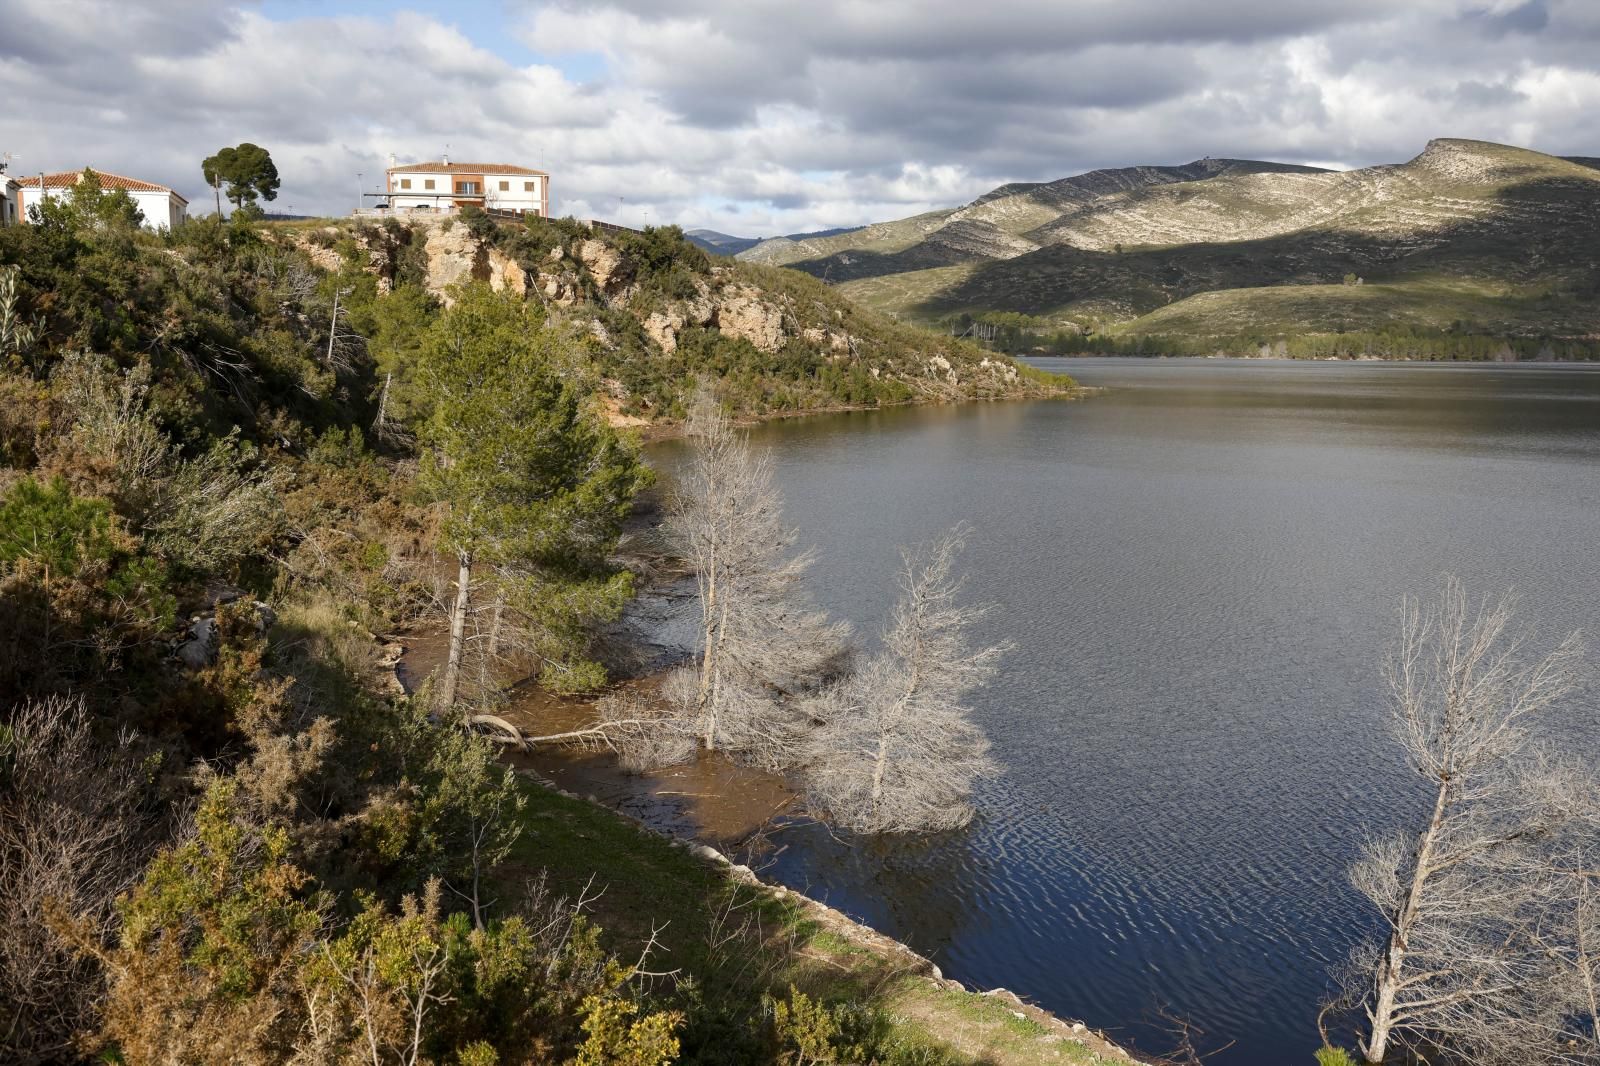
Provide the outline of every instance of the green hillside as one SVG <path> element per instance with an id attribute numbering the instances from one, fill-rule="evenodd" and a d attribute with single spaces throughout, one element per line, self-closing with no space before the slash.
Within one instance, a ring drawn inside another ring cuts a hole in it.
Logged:
<path id="1" fill-rule="evenodd" d="M 1056 392 L 1069 386 L 957 341 L 861 311 L 811 278 L 760 265 L 713 263 L 674 229 L 596 233 L 571 221 L 501 226 L 480 213 L 425 224 L 193 219 L 159 234 L 143 228 L 132 197 L 85 179 L 26 225 L 0 228 L 0 908 L 0 1061 L 22 1063 L 599 1063 L 785 1066 L 803 1060 L 913 1066 L 1105 1062 L 1109 1044 L 1014 1002 L 962 991 L 909 951 L 707 853 L 673 846 L 613 812 L 550 790 L 508 765 L 470 717 L 528 679 L 550 694 L 597 690 L 636 660 L 608 631 L 636 587 L 622 528 L 652 476 L 627 425 L 669 421 L 702 381 L 743 418 L 804 409 Z M 400 635 L 444 632 L 444 604 L 458 604 L 457 660 L 478 648 L 477 666 L 399 690 Z"/>
<path id="2" fill-rule="evenodd" d="M 881 310 L 925 321 L 959 313 L 1020 312 L 1066 328 L 1124 336 L 1180 333 L 1203 337 L 1395 330 L 1468 332 L 1508 337 L 1587 338 L 1600 330 L 1600 173 L 1589 159 L 1563 158 L 1484 142 L 1437 139 L 1409 163 L 1335 172 L 1234 161 L 1203 161 L 1214 169 L 1187 176 L 1185 168 L 1145 168 L 1080 176 L 1075 185 L 1007 186 L 944 216 L 942 228 L 913 243 L 835 248 L 826 256 L 792 264 L 835 283 L 854 300 Z M 974 239 L 976 232 L 1003 233 L 1005 241 Z"/>

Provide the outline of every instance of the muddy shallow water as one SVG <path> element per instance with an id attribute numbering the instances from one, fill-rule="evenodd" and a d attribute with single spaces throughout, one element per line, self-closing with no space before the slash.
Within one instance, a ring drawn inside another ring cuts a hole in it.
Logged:
<path id="1" fill-rule="evenodd" d="M 507 754 L 511 764 L 534 771 L 569 792 L 596 799 L 674 837 L 697 839 L 725 851 L 753 851 L 758 857 L 771 854 L 773 847 L 754 835 L 778 822 L 798 817 L 795 792 L 783 777 L 735 765 L 724 759 L 703 754 L 690 764 L 641 775 L 625 772 L 609 751 L 550 746 Z M 553 734 L 592 725 L 596 715 L 588 699 L 559 697 L 526 683 L 512 689 L 506 703 L 494 712 L 530 736 Z M 405 653 L 396 672 L 403 685 L 411 691 L 442 664 L 447 650 L 447 633 L 425 630 L 404 637 Z M 647 595 L 635 610 L 635 620 L 659 609 L 663 597 Z M 654 683 L 647 678 L 633 683 Z"/>

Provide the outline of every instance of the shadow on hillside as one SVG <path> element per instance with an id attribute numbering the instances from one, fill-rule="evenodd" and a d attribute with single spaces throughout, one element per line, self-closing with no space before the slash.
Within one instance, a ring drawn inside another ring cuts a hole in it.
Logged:
<path id="1" fill-rule="evenodd" d="M 1505 187 L 1490 198 L 1491 210 L 1438 228 L 1382 233 L 1317 228 L 1256 240 L 1098 251 L 1055 245 L 1011 259 L 985 262 L 908 311 L 929 316 L 976 310 L 1011 311 L 1037 315 L 1114 307 L 1126 314 L 1141 315 L 1197 294 L 1218 290 L 1299 285 L 1338 285 L 1351 273 L 1371 284 L 1431 280 L 1487 286 L 1538 286 L 1579 301 L 1600 294 L 1600 276 L 1590 254 L 1600 234 L 1600 184 L 1571 177 L 1552 177 Z M 848 252 L 799 264 L 795 268 L 838 282 L 973 261 L 919 246 L 895 254 Z"/>

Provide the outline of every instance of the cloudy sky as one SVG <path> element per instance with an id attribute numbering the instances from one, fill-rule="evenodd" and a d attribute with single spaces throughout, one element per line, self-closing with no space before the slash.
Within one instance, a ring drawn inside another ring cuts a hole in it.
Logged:
<path id="1" fill-rule="evenodd" d="M 403 162 L 437 158 L 524 163 L 551 171 L 556 212 L 763 235 L 893 218 L 960 202 L 1005 181 L 1048 179 L 1099 167 L 1231 156 L 1348 166 L 1406 160 L 1435 135 L 1491 139 L 1560 154 L 1600 155 L 1600 0 L 742 0 L 416 0 L 257 0 L 0 0 L 0 151 L 14 153 L 13 173 L 95 166 L 176 187 L 201 211 L 210 204 L 199 161 L 223 145 L 250 139 L 269 148 L 284 179 L 277 210 L 347 212 L 361 187 L 374 188 L 391 152 Z"/>

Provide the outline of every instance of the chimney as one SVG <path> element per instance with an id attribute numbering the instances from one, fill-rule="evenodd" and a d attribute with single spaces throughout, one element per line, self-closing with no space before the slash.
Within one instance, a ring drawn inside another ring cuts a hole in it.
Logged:
<path id="1" fill-rule="evenodd" d="M 449 164 L 448 151 L 447 149 L 444 155 L 443 154 L 442 161 L 443 165 L 448 166 Z"/>
<path id="2" fill-rule="evenodd" d="M 395 168 L 397 164 L 397 160 L 394 153 L 390 153 L 388 157 L 388 167 L 391 169 Z"/>

